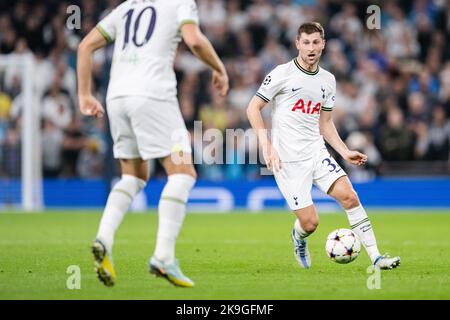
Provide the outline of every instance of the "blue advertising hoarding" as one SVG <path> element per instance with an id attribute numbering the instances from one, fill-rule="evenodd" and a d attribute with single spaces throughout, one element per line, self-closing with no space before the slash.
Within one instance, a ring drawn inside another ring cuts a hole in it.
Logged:
<path id="1" fill-rule="evenodd" d="M 198 181 L 190 196 L 188 207 L 190 211 L 207 212 L 225 212 L 236 209 L 245 209 L 256 212 L 268 209 L 288 208 L 273 179 L 265 179 L 257 181 L 223 181 L 219 182 L 203 181 Z M 433 179 L 425 178 L 380 178 L 369 182 L 353 184 L 363 204 L 368 207 L 391 208 L 450 208 L 450 178 Z M 108 189 L 104 180 L 58 180 L 44 180 L 44 203 L 46 208 L 100 208 L 104 206 L 106 200 Z M 164 180 L 151 180 L 144 191 L 135 199 L 132 208 L 138 211 L 156 207 L 165 182 Z M 0 180 L 0 208 L 20 204 L 20 182 Z M 314 187 L 312 193 L 315 204 L 323 210 L 331 210 L 339 208 L 332 199 Z"/>

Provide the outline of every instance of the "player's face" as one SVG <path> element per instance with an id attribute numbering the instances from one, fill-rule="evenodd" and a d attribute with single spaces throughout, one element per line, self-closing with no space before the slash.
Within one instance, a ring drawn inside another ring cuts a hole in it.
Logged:
<path id="1" fill-rule="evenodd" d="M 313 65 L 318 63 L 325 45 L 325 40 L 321 38 L 320 33 L 316 32 L 311 34 L 307 34 L 303 32 L 296 40 L 296 46 L 299 51 L 300 57 L 307 65 Z"/>

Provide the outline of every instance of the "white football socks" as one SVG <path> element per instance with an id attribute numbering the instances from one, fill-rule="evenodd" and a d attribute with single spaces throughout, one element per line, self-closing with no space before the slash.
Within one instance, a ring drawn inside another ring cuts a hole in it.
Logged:
<path id="1" fill-rule="evenodd" d="M 300 221 L 297 217 L 294 224 L 294 229 L 296 233 L 296 238 L 300 240 L 305 238 L 309 236 L 310 234 L 303 230 L 303 229 L 301 226 Z"/>
<path id="2" fill-rule="evenodd" d="M 133 199 L 145 186 L 146 182 L 134 176 L 124 174 L 119 182 L 115 184 L 109 195 L 102 217 L 97 235 L 97 238 L 105 245 L 106 249 L 109 253 L 112 253 L 114 238 L 115 233 L 122 221 Z"/>
<path id="3" fill-rule="evenodd" d="M 159 219 L 157 239 L 156 247 L 154 255 L 157 259 L 169 264 L 173 262 L 175 258 L 175 242 L 184 220 L 186 203 L 190 192 L 195 183 L 195 178 L 190 175 L 184 174 L 173 174 L 168 177 L 168 181 L 162 192 L 158 207 Z"/>
<path id="4" fill-rule="evenodd" d="M 380 255 L 377 245 L 375 236 L 373 231 L 372 226 L 367 214 L 362 205 L 360 205 L 357 207 L 346 211 L 351 228 L 356 234 L 365 248 L 372 262 Z"/>

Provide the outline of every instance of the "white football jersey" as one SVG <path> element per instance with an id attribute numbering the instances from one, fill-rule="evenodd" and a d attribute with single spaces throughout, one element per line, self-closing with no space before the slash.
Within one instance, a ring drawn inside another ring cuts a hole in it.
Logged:
<path id="1" fill-rule="evenodd" d="M 102 20 L 98 23 L 97 28 L 108 42 L 114 41 L 115 45 L 108 90 L 107 99 L 123 96 L 146 96 L 151 98 L 164 100 L 176 96 L 176 78 L 173 66 L 177 46 L 181 39 L 180 27 L 186 23 L 193 23 L 198 24 L 198 13 L 196 3 L 192 0 L 128 0 L 121 4 Z"/>
<path id="2" fill-rule="evenodd" d="M 256 95 L 267 102 L 272 101 L 272 127 L 271 136 L 272 142 L 279 154 L 281 161 L 286 162 L 301 161 L 313 157 L 315 152 L 324 146 L 324 141 L 320 133 L 319 126 L 320 110 L 332 111 L 334 105 L 336 90 L 336 83 L 334 75 L 320 67 L 314 72 L 310 72 L 302 68 L 295 58 L 289 62 L 278 66 L 267 75 Z"/>

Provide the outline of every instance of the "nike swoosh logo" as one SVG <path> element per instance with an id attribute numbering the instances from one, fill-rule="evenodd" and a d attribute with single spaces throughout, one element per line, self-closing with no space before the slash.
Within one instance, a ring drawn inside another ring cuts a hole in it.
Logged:
<path id="1" fill-rule="evenodd" d="M 301 87 L 295 89 L 293 88 L 292 87 L 292 92 L 293 92 L 297 91 L 301 89 Z"/>

